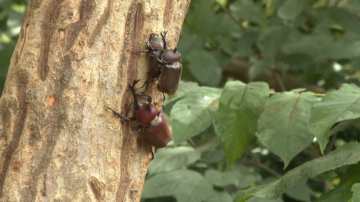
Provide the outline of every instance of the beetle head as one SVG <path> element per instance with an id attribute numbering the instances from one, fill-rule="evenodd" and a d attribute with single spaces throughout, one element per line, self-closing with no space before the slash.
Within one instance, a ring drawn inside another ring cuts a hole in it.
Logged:
<path id="1" fill-rule="evenodd" d="M 136 118 L 137 122 L 138 122 L 143 125 L 147 125 L 147 124 L 151 123 L 151 121 L 155 119 L 159 112 L 159 110 L 153 104 L 143 103 L 136 112 Z"/>
<path id="2" fill-rule="evenodd" d="M 162 50 L 164 46 L 164 42 L 162 38 L 157 34 L 151 34 L 148 43 L 149 48 L 153 51 L 158 50 Z"/>
<path id="3" fill-rule="evenodd" d="M 177 51 L 177 48 L 173 49 L 165 49 L 162 54 L 161 57 L 162 61 L 163 61 L 168 64 L 171 63 L 180 62 L 181 55 L 182 54 Z"/>

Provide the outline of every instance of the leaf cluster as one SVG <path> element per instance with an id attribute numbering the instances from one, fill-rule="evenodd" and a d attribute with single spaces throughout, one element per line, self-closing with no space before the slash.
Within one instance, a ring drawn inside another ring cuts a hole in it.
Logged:
<path id="1" fill-rule="evenodd" d="M 248 201 L 252 202 L 281 201 L 287 202 L 298 201 L 358 201 L 359 167 L 359 134 L 360 98 L 359 77 L 360 9 L 360 1 L 306 0 L 193 0 L 189 9 L 178 46 L 184 66 L 183 81 L 173 99 L 166 99 L 165 111 L 169 118 L 174 138 L 173 145 L 157 151 L 154 161 L 150 164 L 149 173 L 143 192 L 143 201 L 220 201 Z"/>

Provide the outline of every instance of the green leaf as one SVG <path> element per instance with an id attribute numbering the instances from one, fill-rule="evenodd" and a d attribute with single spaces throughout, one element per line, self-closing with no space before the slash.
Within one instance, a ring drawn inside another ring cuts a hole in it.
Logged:
<path id="1" fill-rule="evenodd" d="M 344 121 L 341 122 L 332 127 L 330 131 L 330 136 L 334 134 L 340 132 L 338 131 L 343 131 L 345 129 L 349 127 L 357 124 L 360 123 L 360 118 L 356 119 L 355 119 Z"/>
<path id="2" fill-rule="evenodd" d="M 286 43 L 291 31 L 291 28 L 287 27 L 272 27 L 272 28 L 264 32 L 260 37 L 258 41 L 258 44 L 262 52 L 265 56 L 270 56 L 274 57 L 278 52 L 282 46 Z"/>
<path id="3" fill-rule="evenodd" d="M 286 191 L 286 194 L 292 198 L 300 201 L 309 202 L 311 201 L 310 194 L 310 190 L 306 183 L 306 180 L 299 180 L 299 182 L 297 184 Z"/>
<path id="4" fill-rule="evenodd" d="M 287 57 L 283 59 L 283 63 L 284 62 L 287 64 L 294 66 L 308 65 L 309 64 L 312 62 L 312 57 L 306 54 L 302 53 L 294 53 L 286 56 Z"/>
<path id="5" fill-rule="evenodd" d="M 236 44 L 237 48 L 237 53 L 238 53 L 240 57 L 247 57 L 252 55 L 253 54 L 253 50 L 252 48 L 253 46 L 256 42 L 259 36 L 260 35 L 256 32 L 251 32 L 251 31 L 243 34 L 238 40 Z"/>
<path id="6" fill-rule="evenodd" d="M 201 153 L 192 148 L 183 146 L 178 146 L 180 147 L 170 148 L 166 148 L 158 149 L 155 154 L 154 160 L 152 161 L 151 162 L 149 167 L 148 172 L 151 175 L 162 172 L 166 172 L 176 170 L 184 167 L 200 159 Z"/>
<path id="7" fill-rule="evenodd" d="M 187 57 L 187 58 L 189 62 L 189 68 L 192 73 L 198 81 L 203 84 L 209 86 L 217 86 L 220 82 L 222 75 L 222 70 L 214 56 L 207 52 L 202 50 L 195 50 L 190 53 Z"/>
<path id="8" fill-rule="evenodd" d="M 220 187 L 224 187 L 232 184 L 238 187 L 244 188 L 249 187 L 255 182 L 258 181 L 256 177 L 250 173 L 246 172 L 247 173 L 242 173 L 242 171 L 238 169 L 229 171 L 225 172 L 222 172 L 214 170 L 206 170 L 205 174 L 205 178 L 206 178 L 214 185 Z"/>
<path id="9" fill-rule="evenodd" d="M 354 184 L 352 187 L 352 191 L 354 192 L 353 194 L 352 201 L 355 202 L 360 202 L 360 183 L 356 183 L 358 184 Z"/>
<path id="10" fill-rule="evenodd" d="M 170 196 L 174 196 L 178 202 L 197 202 L 201 201 L 206 200 L 216 195 L 216 193 L 213 189 L 212 184 L 207 180 L 199 173 L 194 171 L 188 170 L 178 170 L 165 173 L 158 174 L 146 180 L 145 183 L 142 194 L 142 198 L 152 198 Z"/>
<path id="11" fill-rule="evenodd" d="M 300 180 L 305 180 L 309 178 L 317 175 L 326 171 L 334 169 L 346 165 L 359 163 L 360 159 L 360 144 L 354 142 L 352 143 L 348 143 L 340 147 L 326 156 L 307 162 L 296 168 L 288 172 L 281 178 L 271 183 L 248 189 L 239 191 L 236 195 L 233 201 L 237 202 L 244 198 L 254 195 L 262 198 L 269 199 L 275 199 L 277 198 L 288 189 L 296 184 Z"/>
<path id="12" fill-rule="evenodd" d="M 258 137 L 261 142 L 273 152 L 281 157 L 285 163 L 284 167 L 287 167 L 291 160 L 300 152 L 311 143 L 314 137 L 308 127 L 310 116 L 311 107 L 317 102 L 317 99 L 309 93 L 302 93 L 286 92 L 281 94 L 275 94 L 267 101 L 265 109 L 258 122 Z"/>
<path id="13" fill-rule="evenodd" d="M 287 54 L 296 53 L 301 53 L 313 56 L 313 61 L 317 61 L 329 59 L 340 59 L 351 58 L 360 56 L 360 49 L 358 48 L 360 45 L 360 40 L 356 39 L 348 40 L 340 40 L 336 41 L 330 36 L 304 36 L 290 41 L 283 46 L 282 51 Z"/>
<path id="14" fill-rule="evenodd" d="M 360 35 L 360 21 L 358 17 L 352 13 L 345 9 L 344 9 L 337 7 L 333 7 L 329 9 L 329 11 L 330 17 L 342 27 L 343 27 L 345 30 L 350 31 L 358 35 Z"/>
<path id="15" fill-rule="evenodd" d="M 274 58 L 272 57 L 266 57 L 261 60 L 257 61 L 250 69 L 249 74 L 250 80 L 252 80 L 266 69 L 273 65 L 274 65 Z"/>
<path id="16" fill-rule="evenodd" d="M 236 183 L 240 177 L 240 173 L 238 173 L 235 171 L 222 172 L 215 170 L 211 170 L 211 169 L 205 171 L 205 178 L 209 180 L 213 185 L 217 186 L 222 187 Z"/>
<path id="17" fill-rule="evenodd" d="M 212 8 L 212 2 L 210 1 L 204 0 L 200 0 L 195 9 L 188 17 L 190 18 L 189 22 L 190 22 L 189 26 L 192 31 L 193 32 L 203 36 L 210 36 L 213 31 L 213 25 L 215 18 L 212 16 L 214 16 Z"/>
<path id="18" fill-rule="evenodd" d="M 352 12 L 356 13 L 360 12 L 360 1 L 356 0 L 348 0 L 348 7 Z"/>
<path id="19" fill-rule="evenodd" d="M 215 149 L 213 150 L 209 150 L 202 153 L 202 160 L 208 163 L 214 163 L 222 161 L 226 156 L 226 155 L 223 150 L 219 149 Z"/>
<path id="20" fill-rule="evenodd" d="M 164 105 L 165 106 L 170 103 L 182 98 L 193 91 L 194 91 L 198 88 L 199 88 L 198 84 L 194 82 L 187 82 L 181 81 L 179 85 L 179 87 L 174 96 L 170 99 L 167 94 L 165 94 L 166 100 L 165 98 Z"/>
<path id="21" fill-rule="evenodd" d="M 248 201 L 247 199 L 247 202 L 282 202 L 284 201 L 280 198 L 274 200 L 264 199 L 254 196 L 255 197 L 251 197 Z"/>
<path id="22" fill-rule="evenodd" d="M 238 1 L 232 4 L 231 4 L 229 8 L 232 13 L 237 17 L 242 20 L 250 21 L 253 22 L 258 23 L 262 23 L 266 22 L 266 16 L 264 10 L 258 5 L 244 2 L 240 2 Z"/>
<path id="23" fill-rule="evenodd" d="M 177 47 L 179 51 L 182 54 L 181 57 L 182 60 L 186 60 L 190 52 L 194 50 L 198 50 L 203 48 L 205 41 L 205 39 L 199 35 L 193 34 L 189 35 L 189 34 L 185 35 L 181 35 L 181 36 L 178 43 L 178 47 Z"/>
<path id="24" fill-rule="evenodd" d="M 350 84 L 343 84 L 340 90 L 334 91 L 327 93 L 320 103 L 315 104 L 311 110 L 310 129 L 317 139 L 320 145 L 321 150 L 322 154 L 328 142 L 330 131 L 330 129 L 335 123 L 347 120 L 355 119 L 360 117 L 360 88 L 354 85 Z"/>
<path id="25" fill-rule="evenodd" d="M 229 55 L 233 56 L 236 52 L 236 45 L 233 40 L 229 37 L 220 37 L 219 42 L 220 40 L 220 46 L 223 51 Z"/>
<path id="26" fill-rule="evenodd" d="M 224 191 L 218 192 L 220 191 L 216 191 L 216 195 L 212 197 L 211 198 L 204 201 L 205 202 L 232 202 L 232 198 L 230 194 Z"/>
<path id="27" fill-rule="evenodd" d="M 280 8 L 279 8 L 277 13 L 279 17 L 285 20 L 293 20 L 306 8 L 310 6 L 315 3 L 316 3 L 316 1 L 310 0 L 288 0 L 284 2 Z"/>
<path id="28" fill-rule="evenodd" d="M 328 192 L 321 195 L 316 201 L 317 202 L 345 202 L 349 201 L 352 197 L 352 193 L 351 189 L 354 184 L 360 182 L 360 177 L 359 173 L 360 167 L 360 163 L 358 163 L 358 164 L 350 166 L 343 177 L 342 178 L 340 184 L 336 187 Z"/>
<path id="29" fill-rule="evenodd" d="M 220 137 L 222 147 L 227 155 L 227 165 L 229 169 L 232 163 L 245 152 L 249 143 L 253 137 L 257 129 L 257 120 L 262 112 L 269 94 L 269 88 L 266 83 L 258 82 L 248 84 L 244 84 L 238 81 L 227 82 L 219 101 L 219 109 L 214 119 L 214 127 L 216 132 Z"/>
<path id="30" fill-rule="evenodd" d="M 178 144 L 200 133 L 209 127 L 212 123 L 212 117 L 215 112 L 217 108 L 217 104 L 216 99 L 220 98 L 221 89 L 212 88 L 206 87 L 200 87 L 190 93 L 182 99 L 175 103 L 170 113 L 172 127 L 173 137 L 175 144 Z"/>

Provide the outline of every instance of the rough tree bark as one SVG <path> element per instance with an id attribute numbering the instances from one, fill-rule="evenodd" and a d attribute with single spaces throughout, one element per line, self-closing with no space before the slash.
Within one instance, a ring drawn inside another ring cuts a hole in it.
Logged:
<path id="1" fill-rule="evenodd" d="M 109 0 L 105 1 L 93 0 L 30 0 L 24 15 L 23 23 L 18 43 L 13 54 L 4 90 L 0 103 L 0 201 L 123 201 L 130 202 L 139 201 L 147 169 L 152 157 L 152 149 L 140 134 L 135 135 L 136 124 L 123 123 L 111 111 L 107 110 L 107 105 L 131 116 L 132 101 L 130 93 L 127 89 L 127 84 L 138 78 L 145 80 L 147 69 L 147 58 L 145 54 L 133 54 L 129 50 L 144 49 L 150 33 L 158 33 L 167 29 L 170 46 L 175 46 L 181 31 L 182 25 L 190 0 Z M 162 104 L 162 94 L 152 85 L 148 91 L 152 96 L 160 109 Z"/>

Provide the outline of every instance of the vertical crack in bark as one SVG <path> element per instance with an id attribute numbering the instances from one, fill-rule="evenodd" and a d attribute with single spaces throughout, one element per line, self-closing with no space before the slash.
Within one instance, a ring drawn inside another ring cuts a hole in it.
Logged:
<path id="1" fill-rule="evenodd" d="M 9 109 L 8 108 L 8 103 L 4 103 L 3 107 L 2 107 L 0 112 L 1 114 L 1 119 L 3 127 L 3 132 L 2 136 L 0 133 L 0 138 L 4 138 L 5 142 L 7 142 L 8 136 L 7 132 L 8 130 L 11 126 L 11 114 Z"/>
<path id="2" fill-rule="evenodd" d="M 2 196 L 4 183 L 10 164 L 10 163 L 12 156 L 17 148 L 19 144 L 22 133 L 24 126 L 25 120 L 27 113 L 27 107 L 25 102 L 27 83 L 28 85 L 28 77 L 26 72 L 21 70 L 18 70 L 20 71 L 16 73 L 16 77 L 18 85 L 16 88 L 17 92 L 17 96 L 18 108 L 16 119 L 14 124 L 13 125 L 13 131 L 12 138 L 6 149 L 4 151 L 1 157 L 0 182 L 0 197 Z"/>
<path id="3" fill-rule="evenodd" d="M 31 172 L 27 180 L 27 186 L 21 190 L 21 199 L 26 199 L 30 201 L 35 201 L 38 189 L 37 188 L 38 181 L 49 165 L 52 159 L 52 154 L 55 147 L 60 134 L 60 126 L 66 118 L 66 113 L 62 111 L 65 107 L 61 106 L 62 102 L 61 96 L 62 97 L 64 89 L 69 89 L 69 81 L 72 76 L 71 58 L 67 54 L 61 62 L 60 66 L 55 68 L 57 74 L 60 78 L 56 79 L 55 90 L 56 97 L 59 97 L 58 101 L 55 106 L 46 109 L 46 116 L 48 125 L 43 139 L 42 147 L 38 149 L 38 156 L 34 157 L 34 159 L 38 159 L 36 163 L 29 168 Z"/>
<path id="4" fill-rule="evenodd" d="M 105 9 L 98 22 L 93 32 L 89 38 L 88 43 L 87 43 L 90 48 L 92 47 L 94 43 L 96 38 L 100 33 L 102 28 L 106 23 L 109 18 L 111 5 L 112 4 L 112 0 L 107 0 L 107 4 Z"/>
<path id="5" fill-rule="evenodd" d="M 78 36 L 81 30 L 85 27 L 86 27 L 91 17 L 95 7 L 95 3 L 94 0 L 82 0 L 79 14 L 80 12 L 79 20 L 76 22 L 69 25 L 67 31 L 67 39 L 65 47 L 67 51 L 68 50 L 73 46 L 73 45 L 77 36 Z"/>
<path id="6" fill-rule="evenodd" d="M 129 134 L 130 127 L 127 127 L 127 130 L 122 133 L 124 135 L 123 140 L 121 152 L 121 163 L 120 180 L 116 194 L 116 201 L 124 201 L 125 195 L 127 191 L 130 187 L 131 180 L 129 176 L 128 169 L 130 158 L 129 160 L 132 145 L 130 140 L 135 137 Z M 141 31 L 143 28 L 144 15 L 143 8 L 143 4 L 137 3 L 139 4 L 135 4 L 130 8 L 126 18 L 126 25 L 124 26 L 130 30 L 126 32 L 124 37 L 125 39 L 122 47 L 125 49 L 130 44 L 127 39 L 131 39 L 132 47 L 133 49 L 141 37 Z M 137 74 L 137 64 L 139 59 L 139 55 L 135 53 L 132 53 L 129 59 L 129 63 L 127 71 L 128 77 L 127 83 L 138 78 L 134 78 Z M 123 50 L 120 61 L 119 68 L 122 69 L 126 62 L 126 56 Z M 124 96 L 121 103 L 125 103 L 130 101 L 128 96 Z M 135 9 L 136 9 L 135 13 L 134 18 L 132 18 Z"/>
<path id="7" fill-rule="evenodd" d="M 47 196 L 46 192 L 47 192 L 46 182 L 46 178 L 47 176 L 45 173 L 44 175 L 43 187 L 40 191 L 42 196 L 45 197 Z"/>
<path id="8" fill-rule="evenodd" d="M 26 42 L 27 38 L 27 33 L 29 24 L 27 23 L 26 22 L 25 27 L 26 28 L 22 29 L 21 35 L 20 33 L 20 38 L 22 41 L 21 49 L 20 50 L 17 56 L 16 55 L 15 65 L 17 65 L 19 60 L 21 57 L 22 52 Z"/>
<path id="9" fill-rule="evenodd" d="M 45 81 L 49 72 L 48 59 L 50 47 L 51 36 L 53 35 L 56 24 L 56 15 L 54 15 L 60 7 L 61 3 L 65 0 L 53 0 L 49 5 L 49 6 L 46 11 L 44 16 L 41 28 L 41 37 L 40 60 L 38 70 L 39 78 L 43 81 Z"/>
<path id="10" fill-rule="evenodd" d="M 105 195 L 104 191 L 105 185 L 102 183 L 96 178 L 92 176 L 92 177 L 89 178 L 88 183 L 97 201 L 102 201 L 104 199 Z"/>
<path id="11" fill-rule="evenodd" d="M 166 0 L 166 3 L 163 15 L 163 27 L 166 29 L 168 26 L 171 20 L 171 17 L 173 13 L 171 11 L 172 6 L 173 8 L 172 4 L 173 0 Z"/>

